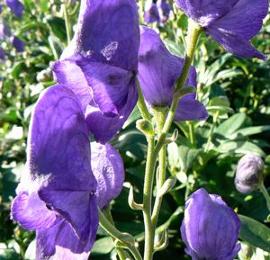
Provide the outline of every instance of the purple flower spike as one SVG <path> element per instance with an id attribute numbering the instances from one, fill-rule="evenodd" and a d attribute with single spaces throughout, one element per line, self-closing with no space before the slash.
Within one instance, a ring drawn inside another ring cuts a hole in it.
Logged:
<path id="1" fill-rule="evenodd" d="M 23 14 L 24 8 L 23 4 L 18 0 L 6 0 L 6 4 L 11 10 L 18 18 L 21 18 Z"/>
<path id="2" fill-rule="evenodd" d="M 18 53 L 19 52 L 23 52 L 25 47 L 25 43 L 23 41 L 16 37 L 13 37 L 12 41 L 12 45 L 14 46 Z"/>
<path id="3" fill-rule="evenodd" d="M 147 102 L 152 106 L 170 106 L 173 98 L 174 91 L 176 80 L 180 76 L 184 63 L 183 59 L 173 55 L 168 51 L 157 33 L 153 30 L 146 27 L 141 27 L 141 43 L 139 53 L 139 79 L 143 94 Z M 205 120 L 208 116 L 206 109 L 200 102 L 195 99 L 195 94 L 189 94 L 180 100 L 175 120 L 179 121 L 190 120 Z M 190 70 L 188 79 L 185 86 L 196 86 L 196 72 L 194 66 Z"/>
<path id="4" fill-rule="evenodd" d="M 119 153 L 109 144 L 103 145 L 96 143 L 91 143 L 91 149 L 92 153 L 91 156 L 92 168 L 94 175 L 96 178 L 98 183 L 97 190 L 97 198 L 98 206 L 101 208 L 107 207 L 111 200 L 117 197 L 120 193 L 122 189 L 125 176 L 123 161 Z"/>
<path id="5" fill-rule="evenodd" d="M 241 246 L 237 242 L 240 229 L 240 220 L 234 211 L 229 207 L 226 204 L 219 196 L 207 193 L 205 189 L 199 189 L 191 195 L 186 204 L 185 214 L 181 229 L 182 238 L 187 248 L 186 253 L 191 256 L 193 260 L 204 259 L 209 260 L 213 259 L 226 260 L 233 260 L 239 251 Z"/>
<path id="6" fill-rule="evenodd" d="M 91 169 L 90 147 L 88 136 L 88 131 L 81 104 L 74 93 L 67 87 L 57 85 L 46 90 L 39 100 L 34 111 L 30 127 L 30 134 L 28 143 L 26 171 L 17 189 L 17 195 L 12 204 L 12 218 L 20 223 L 23 228 L 30 230 L 35 230 L 37 234 L 37 259 L 47 259 L 53 256 L 57 259 L 86 259 L 81 257 L 89 252 L 94 242 L 98 225 L 98 218 L 97 205 L 95 193 L 97 184 Z"/>
<path id="7" fill-rule="evenodd" d="M 155 3 L 151 0 L 147 2 L 145 7 L 144 20 L 147 24 L 148 23 L 160 22 L 160 16 L 158 8 L 156 3 Z"/>
<path id="8" fill-rule="evenodd" d="M 265 56 L 259 52 L 251 45 L 250 41 L 260 30 L 264 19 L 268 12 L 268 0 L 259 0 L 255 1 L 245 0 L 226 0 L 228 1 L 218 0 L 215 1 L 209 0 L 204 1 L 198 0 L 193 1 L 189 0 L 176 0 L 176 2 L 181 10 L 182 10 L 192 19 L 201 25 L 209 35 L 210 35 L 228 51 L 240 57 L 256 57 L 261 59 L 265 59 Z"/>
<path id="9" fill-rule="evenodd" d="M 61 60 L 55 64 L 54 70 L 57 80 L 60 84 L 66 84 L 80 93 L 90 92 L 86 106 L 86 115 L 89 130 L 93 133 L 97 141 L 105 143 L 113 137 L 122 126 L 129 115 L 132 111 L 137 101 L 137 94 L 135 80 L 138 64 L 139 35 L 138 16 L 136 2 L 133 0 L 83 0 L 81 4 L 81 8 L 76 32 L 71 44 L 67 47 L 62 55 Z M 83 83 L 78 87 L 73 84 L 78 82 Z M 86 100 L 81 101 L 85 104 Z"/>

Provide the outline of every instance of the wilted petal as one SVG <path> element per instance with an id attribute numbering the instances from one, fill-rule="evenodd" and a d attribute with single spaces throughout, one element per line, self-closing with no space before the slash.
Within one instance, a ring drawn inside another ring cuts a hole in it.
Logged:
<path id="1" fill-rule="evenodd" d="M 6 0 L 6 4 L 16 16 L 20 18 L 22 16 L 24 9 L 24 7 L 22 3 L 18 0 Z"/>
<path id="2" fill-rule="evenodd" d="M 179 104 L 176 112 L 175 119 L 177 121 L 182 121 L 201 120 L 206 120 L 208 117 L 208 113 L 204 105 L 200 102 L 196 100 L 195 99 L 193 96 L 189 95 L 185 96 L 179 101 Z"/>
<path id="3" fill-rule="evenodd" d="M 101 111 L 94 106 L 89 106 L 88 110 L 86 113 L 86 119 L 89 131 L 93 134 L 96 140 L 97 141 L 104 144 L 110 140 L 122 127 L 132 111 L 137 102 L 138 96 L 136 87 L 135 82 L 135 78 L 128 87 L 129 91 L 126 103 L 119 111 L 117 116 L 112 116 L 114 117 L 104 115 Z"/>
<path id="4" fill-rule="evenodd" d="M 168 51 L 157 33 L 153 30 L 149 28 L 145 27 L 141 27 L 141 43 L 139 51 L 139 79 L 143 94 L 148 103 L 152 105 L 163 106 L 167 106 L 171 104 L 172 99 L 175 86 L 175 82 L 180 75 L 183 67 L 183 59 L 180 58 L 173 55 Z M 196 73 L 194 68 L 192 66 L 186 85 L 191 86 L 196 86 Z"/>
<path id="5" fill-rule="evenodd" d="M 92 167 L 95 178 L 96 177 L 98 185 L 97 188 L 97 195 L 98 207 L 103 208 L 109 204 L 111 200 L 117 197 L 120 193 L 122 189 L 125 176 L 124 172 L 124 168 L 123 161 L 119 153 L 109 144 L 103 145 L 96 143 L 91 143 L 92 156 L 91 157 Z"/>
<path id="6" fill-rule="evenodd" d="M 71 44 L 64 52 L 61 59 L 69 58 L 76 54 L 79 54 L 94 61 L 105 63 L 131 71 L 137 71 L 139 40 L 139 32 L 137 6 L 135 0 L 81 0 L 81 6 L 78 26 L 74 38 Z"/>
<path id="7" fill-rule="evenodd" d="M 228 13 L 239 0 L 226 0 L 228 1 L 220 0 L 176 0 L 176 2 L 180 9 L 184 12 L 195 21 L 199 23 L 200 25 L 204 27 L 209 25 L 210 24 L 214 21 Z"/>
<path id="8" fill-rule="evenodd" d="M 68 260 L 87 260 L 88 258 L 89 252 L 93 245 L 95 240 L 95 233 L 91 233 L 88 238 L 88 242 L 82 242 L 75 234 L 72 228 L 69 223 L 64 220 L 58 220 L 55 225 L 50 228 L 46 230 L 41 230 L 37 231 L 37 238 L 36 236 L 37 243 L 36 260 L 42 260 L 46 259 L 55 260 L 63 259 Z"/>
<path id="9" fill-rule="evenodd" d="M 20 192 L 13 201 L 11 207 L 11 215 L 12 219 L 16 221 L 24 228 L 28 230 L 45 229 L 51 227 L 54 223 L 56 219 L 56 214 L 48 209 L 44 201 L 40 199 L 37 193 L 28 194 L 28 192 Z"/>
<path id="10" fill-rule="evenodd" d="M 240 227 L 240 223 L 239 219 L 232 209 L 228 207 L 220 197 L 215 195 L 210 195 L 203 189 L 199 189 L 198 191 L 194 192 L 186 203 L 185 216 L 181 228 L 182 238 L 187 247 L 187 253 L 191 255 L 195 259 L 224 259 L 229 260 L 236 256 L 239 249 L 237 243 Z"/>

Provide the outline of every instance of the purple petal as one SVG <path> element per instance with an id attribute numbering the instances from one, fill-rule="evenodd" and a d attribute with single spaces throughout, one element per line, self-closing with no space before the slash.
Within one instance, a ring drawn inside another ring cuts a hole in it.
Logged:
<path id="1" fill-rule="evenodd" d="M 194 20 L 204 27 L 209 25 L 214 21 L 228 13 L 239 0 L 225 0 L 227 1 L 221 0 L 191 0 L 176 0 L 176 2 L 178 6 L 182 11 L 186 13 L 186 15 Z"/>
<path id="2" fill-rule="evenodd" d="M 17 0 L 6 0 L 6 4 L 17 17 L 21 18 L 23 14 L 24 8 L 23 4 L 19 1 Z"/>
<path id="3" fill-rule="evenodd" d="M 144 20 L 147 24 L 148 23 L 160 22 L 160 18 L 158 9 L 156 4 L 154 3 L 151 2 L 153 1 L 148 1 L 146 7 L 145 6 Z"/>
<path id="4" fill-rule="evenodd" d="M 56 219 L 56 214 L 52 211 L 48 210 L 45 203 L 39 197 L 37 193 L 33 193 L 29 195 L 28 192 L 20 192 L 13 201 L 11 207 L 11 217 L 16 221 L 24 228 L 28 230 L 33 230 L 40 229 L 40 230 L 49 228 L 53 225 Z"/>
<path id="5" fill-rule="evenodd" d="M 81 8 L 79 18 L 79 23 L 73 40 L 70 46 L 65 51 L 62 56 L 63 59 L 70 58 L 75 54 L 79 54 L 85 57 L 89 58 L 93 61 L 105 63 L 130 71 L 137 71 L 139 40 L 139 36 L 138 15 L 136 2 L 133 0 L 83 0 L 81 3 Z"/>
<path id="6" fill-rule="evenodd" d="M 172 9 L 169 3 L 165 0 L 158 0 L 157 3 L 157 5 L 159 13 L 160 18 L 162 23 L 164 23 L 168 20 L 170 13 L 172 10 Z"/>
<path id="7" fill-rule="evenodd" d="M 84 74 L 80 67 L 75 63 L 75 62 L 67 60 L 63 60 L 65 61 L 59 61 L 55 63 L 54 62 L 53 70 L 55 74 L 58 83 L 66 86 L 73 91 L 73 92 L 77 97 L 80 101 L 84 112 L 85 112 L 87 107 L 93 98 L 92 95 L 93 95 L 91 87 L 89 86 Z"/>
<path id="8" fill-rule="evenodd" d="M 184 96 L 179 102 L 179 104 L 176 112 L 175 119 L 177 121 L 182 121 L 201 120 L 206 120 L 208 117 L 208 113 L 204 105 L 200 102 L 196 100 L 195 99 L 192 95 L 186 95 L 188 96 Z"/>
<path id="9" fill-rule="evenodd" d="M 163 106 L 167 106 L 171 103 L 175 85 L 176 80 L 180 76 L 183 66 L 183 59 L 180 58 L 173 55 L 168 51 L 158 35 L 155 31 L 151 29 L 146 27 L 141 27 L 141 43 L 139 53 L 139 79 L 143 94 L 148 103 L 152 105 Z M 196 86 L 196 73 L 193 67 L 190 72 L 189 78 L 186 84 L 189 86 Z"/>
<path id="10" fill-rule="evenodd" d="M 14 46 L 18 53 L 19 52 L 23 52 L 25 47 L 25 43 L 23 41 L 16 37 L 13 37 L 12 41 L 12 45 Z"/>
<path id="11" fill-rule="evenodd" d="M 209 34 L 227 50 L 239 56 L 244 57 L 257 57 L 263 59 L 266 58 L 259 52 L 250 44 L 249 40 L 253 37 L 258 33 L 262 26 L 263 20 L 268 12 L 268 0 L 251 1 L 247 0 L 239 0 L 235 5 L 231 11 L 223 17 L 211 24 L 206 30 Z"/>
<path id="12" fill-rule="evenodd" d="M 51 190 L 67 190 L 95 192 L 96 186 L 96 182 L 91 170 L 90 159 L 90 149 L 88 135 L 88 131 L 81 105 L 74 93 L 66 87 L 58 85 L 50 88 L 43 93 L 35 107 L 30 127 L 30 135 L 28 141 L 28 146 L 27 159 L 31 174 L 33 179 L 37 180 L 42 179 L 44 184 Z"/>
<path id="13" fill-rule="evenodd" d="M 119 196 L 122 189 L 125 176 L 123 161 L 119 153 L 109 144 L 103 145 L 96 143 L 91 143 L 92 155 L 91 159 L 93 172 L 96 178 L 98 183 L 97 190 L 97 195 L 98 207 L 103 208 L 109 204 L 111 200 Z"/>
<path id="14" fill-rule="evenodd" d="M 3 22 L 1 22 L 0 25 L 0 40 L 3 40 L 10 36 L 11 34 L 9 26 L 7 25 Z"/>
<path id="15" fill-rule="evenodd" d="M 98 224 L 98 214 L 97 209 L 96 198 L 94 194 L 91 194 L 87 191 L 75 191 L 69 190 L 65 191 L 57 190 L 48 190 L 48 188 L 44 188 L 39 191 L 39 195 L 42 200 L 46 202 L 47 205 L 55 211 L 59 213 L 62 217 L 71 224 L 76 234 L 82 243 L 88 241 L 89 234 L 94 231 Z"/>
<path id="16" fill-rule="evenodd" d="M 240 223 L 239 219 L 232 209 L 225 204 L 219 196 L 209 195 L 204 189 L 200 189 L 192 194 L 188 201 L 186 203 L 185 215 L 181 230 L 183 240 L 187 246 L 187 253 L 199 259 L 224 259 L 229 260 L 236 256 L 239 249 L 237 243 L 240 227 Z"/>
<path id="17" fill-rule="evenodd" d="M 71 260 L 75 259 L 82 260 L 87 260 L 88 258 L 89 252 L 94 244 L 96 231 L 97 226 L 93 228 L 93 232 L 89 234 L 87 242 L 82 242 L 75 234 L 72 228 L 66 221 L 62 220 L 58 220 L 55 225 L 50 228 L 46 230 L 41 230 L 37 231 L 37 247 L 36 258 L 37 260 L 52 259 L 62 259 Z"/>
<path id="18" fill-rule="evenodd" d="M 129 91 L 126 103 L 119 111 L 119 115 L 111 117 L 104 115 L 99 109 L 94 106 L 89 106 L 86 115 L 86 119 L 89 131 L 93 134 L 96 140 L 97 141 L 104 144 L 110 140 L 122 127 L 132 111 L 137 102 L 138 96 L 136 87 L 135 82 L 135 78 L 128 86 Z"/>
<path id="19" fill-rule="evenodd" d="M 1 46 L 0 49 L 0 60 L 4 60 L 6 55 L 5 56 L 5 52 Z"/>
<path id="20" fill-rule="evenodd" d="M 91 86 L 93 93 L 93 99 L 95 103 L 99 108 L 101 112 L 108 116 L 113 116 L 118 115 L 120 110 L 124 107 L 127 101 L 129 89 L 130 82 L 134 81 L 134 74 L 120 68 L 105 64 L 92 62 L 88 63 L 84 61 L 79 62 L 79 65 L 84 74 L 89 86 Z"/>

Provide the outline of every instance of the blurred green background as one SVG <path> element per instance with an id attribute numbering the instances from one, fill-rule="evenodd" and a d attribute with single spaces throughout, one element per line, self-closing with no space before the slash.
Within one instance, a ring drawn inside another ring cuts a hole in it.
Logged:
<path id="1" fill-rule="evenodd" d="M 187 122 L 174 125 L 179 131 L 179 137 L 175 143 L 171 143 L 168 148 L 169 161 L 166 174 L 176 177 L 178 181 L 173 191 L 166 195 L 162 208 L 159 224 L 161 228 L 169 232 L 169 248 L 156 254 L 154 259 L 189 259 L 184 253 L 184 247 L 181 241 L 179 229 L 183 214 L 183 204 L 189 193 L 200 187 L 205 187 L 209 192 L 221 195 L 228 204 L 240 214 L 249 217 L 243 223 L 240 239 L 244 245 L 238 259 L 270 259 L 270 245 L 269 216 L 263 196 L 258 191 L 246 196 L 236 191 L 234 185 L 234 176 L 236 163 L 243 154 L 251 152 L 261 155 L 266 162 L 265 173 L 265 185 L 270 187 L 270 61 L 265 61 L 241 59 L 227 53 L 208 37 L 203 34 L 196 53 L 195 64 L 198 74 L 198 97 L 208 107 L 209 119 L 205 122 Z M 26 141 L 30 116 L 34 104 L 42 90 L 54 83 L 50 67 L 51 63 L 58 59 L 67 43 L 65 23 L 61 1 L 31 0 L 24 0 L 25 11 L 22 19 L 16 18 L 4 4 L 0 18 L 0 23 L 4 23 L 10 27 L 11 35 L 15 35 L 25 42 L 25 50 L 19 54 L 12 45 L 9 37 L 0 40 L 0 46 L 6 51 L 6 60 L 0 60 L 0 259 L 34 259 L 34 233 L 26 232 L 10 219 L 10 204 L 20 177 L 24 170 Z M 126 173 L 126 182 L 133 183 L 137 202 L 142 200 L 141 192 L 143 184 L 146 147 L 144 136 L 136 129 L 135 124 L 140 115 L 136 108 L 121 132 L 111 142 L 119 150 L 125 161 Z M 119 198 L 112 202 L 112 214 L 119 229 L 133 234 L 139 242 L 143 241 L 143 232 L 142 215 L 130 209 L 127 202 L 128 186 L 126 184 Z M 155 29 L 159 30 L 168 47 L 174 54 L 183 56 L 184 52 L 183 42 L 186 31 L 187 19 L 180 11 L 173 7 L 173 12 L 165 25 L 152 25 Z M 111 259 L 115 258 L 114 243 L 100 228 L 91 259 Z M 268 15 L 262 31 L 253 42 L 258 49 L 269 56 L 270 52 L 270 20 Z M 72 25 L 76 24 L 79 4 L 74 0 L 68 7 L 69 20 Z"/>

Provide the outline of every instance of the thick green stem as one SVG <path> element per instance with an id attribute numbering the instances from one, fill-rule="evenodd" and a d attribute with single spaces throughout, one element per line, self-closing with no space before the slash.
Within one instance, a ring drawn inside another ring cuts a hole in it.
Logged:
<path id="1" fill-rule="evenodd" d="M 155 230 L 157 224 L 160 210 L 162 204 L 163 196 L 164 195 L 160 196 L 159 191 L 162 187 L 165 181 L 166 177 L 166 145 L 164 144 L 161 149 L 159 153 L 159 155 L 158 162 L 159 162 L 158 166 L 157 187 L 157 194 L 156 198 L 152 215 L 152 224 Z M 157 125 L 157 130 L 159 135 L 162 134 L 162 130 L 166 119 L 166 110 L 163 108 L 155 108 L 153 109 L 154 113 L 154 118 Z"/>
<path id="2" fill-rule="evenodd" d="M 148 145 L 147 158 L 145 176 L 144 186 L 143 199 L 143 214 L 144 218 L 145 234 L 145 243 L 144 256 L 144 260 L 150 260 L 153 258 L 154 244 L 154 231 L 151 219 L 152 205 L 152 195 L 153 191 L 154 173 L 156 161 L 156 159 L 154 156 L 154 145 L 155 145 L 153 137 L 149 137 L 148 140 Z"/>
<path id="3" fill-rule="evenodd" d="M 133 256 L 135 260 L 142 260 L 142 258 L 138 250 L 135 246 L 135 240 L 131 235 L 126 233 L 122 233 L 109 221 L 101 210 L 99 210 L 99 223 L 102 228 L 114 239 L 122 243 L 124 247 L 125 247 L 130 251 Z"/>
<path id="4" fill-rule="evenodd" d="M 262 193 L 266 201 L 266 204 L 269 211 L 270 213 L 270 196 L 263 182 L 262 182 L 260 186 L 260 190 Z"/>
<path id="5" fill-rule="evenodd" d="M 191 20 L 189 22 L 189 26 L 187 38 L 186 43 L 186 53 L 184 66 L 180 77 L 177 81 L 174 97 L 168 114 L 163 128 L 162 133 L 159 138 L 155 151 L 157 154 L 162 147 L 166 138 L 168 131 L 169 131 L 175 116 L 176 110 L 178 106 L 179 102 L 179 100 L 183 94 L 182 90 L 188 77 L 189 72 L 194 56 L 197 43 L 201 31 L 200 27 Z"/>
<path id="6" fill-rule="evenodd" d="M 67 43 L 69 44 L 72 38 L 72 30 L 69 18 L 68 9 L 68 4 L 66 0 L 64 0 L 63 7 L 64 17 L 66 30 L 67 38 Z"/>

